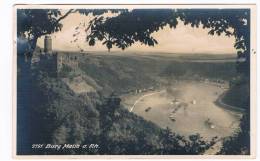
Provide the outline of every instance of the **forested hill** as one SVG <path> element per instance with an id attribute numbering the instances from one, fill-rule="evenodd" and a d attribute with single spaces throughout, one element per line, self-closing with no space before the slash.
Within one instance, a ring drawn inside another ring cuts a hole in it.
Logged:
<path id="1" fill-rule="evenodd" d="M 152 123 L 145 120 L 126 110 L 120 103 L 120 98 L 114 95 L 108 96 L 104 96 L 101 91 L 85 93 L 75 93 L 64 81 L 64 77 L 52 77 L 46 72 L 41 71 L 36 65 L 31 73 L 32 81 L 31 87 L 33 92 L 30 104 L 27 110 L 29 118 L 27 123 L 28 133 L 30 136 L 30 142 L 24 145 L 24 149 L 30 149 L 32 143 L 49 144 L 98 144 L 100 147 L 94 150 L 79 149 L 61 150 L 47 150 L 33 149 L 26 152 L 26 154 L 114 154 L 201 154 L 215 142 L 205 142 L 200 136 L 196 134 L 186 138 L 175 134 L 168 129 L 162 129 Z M 100 75 L 96 73 L 96 75 L 88 73 L 89 77 L 93 76 L 93 78 L 100 86 L 105 87 L 102 81 L 113 90 L 115 82 L 111 81 L 106 75 L 99 78 L 95 78 Z M 148 80 L 140 75 L 133 78 Z M 23 151 L 18 151 L 18 154 L 25 154 Z M 84 64 L 82 70 L 87 74 L 87 71 L 84 71 Z M 91 66 L 87 66 L 90 71 Z M 135 81 L 132 85 L 136 85 Z M 138 72 L 131 72 L 133 74 Z"/>
<path id="2" fill-rule="evenodd" d="M 122 54 L 120 55 L 89 55 L 80 59 L 79 68 L 83 73 L 87 75 L 97 82 L 101 86 L 108 86 L 105 88 L 112 88 L 116 91 L 122 91 L 131 89 L 136 88 L 146 88 L 158 84 L 163 84 L 173 80 L 180 79 L 178 80 L 187 79 L 209 79 L 216 80 L 216 79 L 228 81 L 232 79 L 236 74 L 235 62 L 195 62 L 183 61 L 184 57 L 178 58 L 180 57 L 170 57 L 155 55 L 157 56 L 148 56 L 126 55 Z M 185 60 L 191 60 L 191 57 L 185 57 Z"/>

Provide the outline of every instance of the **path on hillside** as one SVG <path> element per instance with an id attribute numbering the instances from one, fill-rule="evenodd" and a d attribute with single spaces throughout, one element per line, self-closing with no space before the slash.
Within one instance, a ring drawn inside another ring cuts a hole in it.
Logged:
<path id="1" fill-rule="evenodd" d="M 138 98 L 130 109 L 130 112 L 132 112 L 136 104 L 144 98 L 155 94 L 166 92 L 166 90 L 162 90 L 162 91 L 150 93 L 148 94 L 146 94 Z"/>

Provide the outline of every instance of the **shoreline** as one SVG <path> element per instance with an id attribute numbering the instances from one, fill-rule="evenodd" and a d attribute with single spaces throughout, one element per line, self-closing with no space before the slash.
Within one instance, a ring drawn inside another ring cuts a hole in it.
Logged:
<path id="1" fill-rule="evenodd" d="M 244 114 L 245 113 L 245 109 L 237 107 L 230 105 L 227 104 L 222 101 L 222 100 L 225 95 L 227 91 L 226 91 L 222 93 L 214 103 L 219 107 L 229 111 L 231 112 L 240 113 Z"/>
<path id="2" fill-rule="evenodd" d="M 212 104 L 213 104 L 218 107 L 216 108 L 222 109 L 228 113 L 229 113 L 235 117 L 236 119 L 238 115 L 239 117 L 245 112 L 244 110 L 237 107 L 232 106 L 224 103 L 222 100 L 228 90 L 229 89 L 224 90 L 222 89 L 218 89 L 222 91 L 220 92 L 218 92 L 218 96 L 215 97 L 213 101 L 212 99 Z M 224 135 L 224 137 L 220 137 L 220 138 L 216 143 L 216 144 L 212 146 L 212 148 L 207 150 L 204 154 L 209 155 L 217 153 L 220 149 L 222 145 L 222 142 L 225 137 Z M 127 106 L 134 107 L 136 104 L 136 102 L 139 102 L 141 98 L 144 98 L 144 96 L 151 96 L 154 94 L 152 93 L 157 93 L 160 91 L 162 91 L 166 89 L 164 88 L 160 89 L 156 89 L 159 91 L 151 92 L 145 92 L 136 97 L 136 98 L 133 104 Z M 209 86 L 214 86 L 219 88 L 216 83 L 212 82 L 206 82 L 208 83 L 202 82 L 192 81 L 188 81 L 188 83 L 196 84 L 197 83 L 201 84 L 206 87 L 204 88 L 210 89 L 212 89 L 207 87 Z M 145 112 L 143 116 L 142 114 L 137 114 L 145 119 L 149 120 L 151 119 L 147 119 L 145 116 L 147 116 L 147 112 L 146 114 Z M 130 107 L 130 112 L 132 111 Z M 154 123 L 158 125 L 155 121 Z M 161 127 L 160 124 L 159 126 Z M 127 109 L 129 109 L 128 107 Z M 230 136 L 232 136 L 231 134 Z M 182 82 L 183 84 L 183 81 Z"/>

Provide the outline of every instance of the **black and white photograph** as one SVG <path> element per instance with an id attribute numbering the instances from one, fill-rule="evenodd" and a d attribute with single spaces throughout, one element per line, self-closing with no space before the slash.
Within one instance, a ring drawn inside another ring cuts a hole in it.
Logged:
<path id="1" fill-rule="evenodd" d="M 256 11 L 255 5 L 151 5 L 21 5 L 13 5 L 14 15 L 14 91 L 13 118 L 14 130 L 14 149 L 15 156 L 87 156 L 122 156 L 150 158 L 154 156 L 159 158 L 181 156 L 234 156 L 249 157 L 255 154 L 255 132 L 254 126 L 256 122 L 254 116 L 256 108 L 255 103 L 251 101 L 256 97 L 254 90 L 255 85 L 252 80 L 252 74 L 255 75 L 255 64 L 256 44 L 255 37 L 256 21 L 255 17 Z"/>

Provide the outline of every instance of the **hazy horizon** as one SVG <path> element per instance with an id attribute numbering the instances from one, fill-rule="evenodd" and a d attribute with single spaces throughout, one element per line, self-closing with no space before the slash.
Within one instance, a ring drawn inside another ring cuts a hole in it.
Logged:
<path id="1" fill-rule="evenodd" d="M 62 52 L 80 53 L 87 54 L 101 53 L 105 53 L 109 54 L 109 53 L 113 54 L 117 53 L 132 54 L 149 55 L 156 55 L 160 53 L 160 54 L 167 55 L 190 55 L 194 54 L 203 55 L 233 55 L 235 57 L 238 55 L 235 53 L 203 53 L 195 53 L 179 52 L 175 52 L 157 51 L 145 51 L 129 50 L 130 51 L 122 50 L 110 51 L 110 52 L 107 50 L 92 50 L 80 52 L 79 50 L 67 50 L 57 49 L 53 49 L 53 51 Z M 43 49 L 43 47 L 40 48 Z"/>
<path id="2" fill-rule="evenodd" d="M 137 42 L 130 47 L 125 49 L 124 51 L 115 47 L 110 50 L 113 52 L 118 51 L 125 52 L 123 51 L 132 52 L 154 52 L 175 53 L 179 53 L 186 54 L 184 53 L 205 54 L 233 54 L 237 52 L 233 46 L 235 41 L 234 36 L 227 37 L 223 35 L 217 36 L 208 35 L 208 29 L 203 29 L 201 25 L 199 28 L 193 28 L 189 26 L 185 26 L 182 21 L 178 21 L 178 26 L 174 29 L 172 29 L 168 26 L 166 26 L 162 29 L 157 32 L 155 32 L 151 35 L 158 41 L 158 44 L 153 47 L 142 45 L 138 42 Z M 53 50 L 72 51 L 79 51 L 82 49 L 89 52 L 96 51 L 102 51 L 106 52 L 107 48 L 100 42 L 96 42 L 96 46 L 89 46 L 87 42 L 85 41 L 87 33 L 84 31 L 90 20 L 93 16 L 88 16 L 82 15 L 78 13 L 73 13 L 61 22 L 63 25 L 62 31 L 51 34 L 53 45 Z M 43 48 L 44 37 L 41 37 L 38 41 L 37 45 Z M 76 33 L 81 33 L 76 38 L 72 35 Z M 75 38 L 78 40 L 74 42 Z M 112 14 L 106 14 L 110 16 Z"/>

